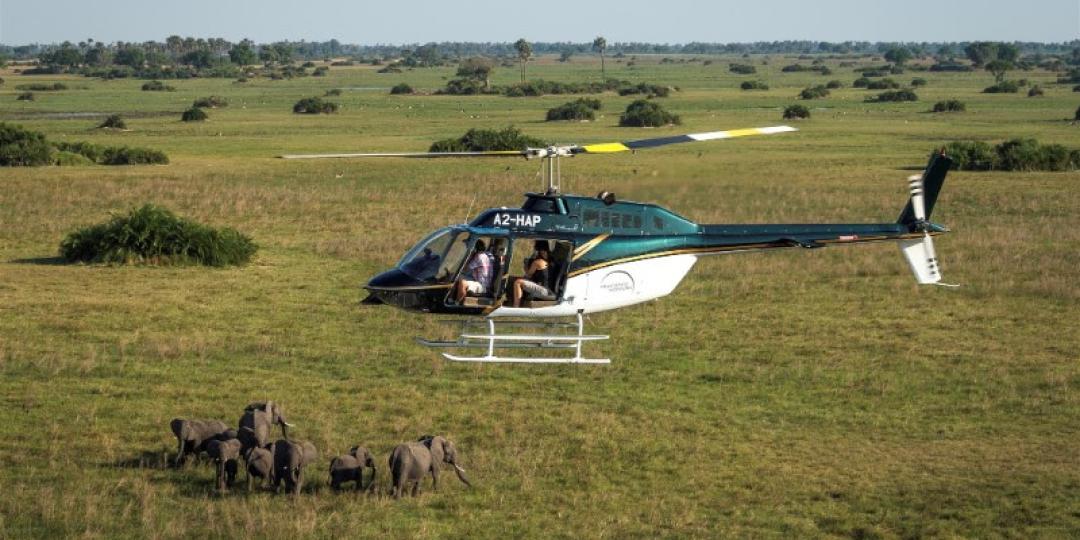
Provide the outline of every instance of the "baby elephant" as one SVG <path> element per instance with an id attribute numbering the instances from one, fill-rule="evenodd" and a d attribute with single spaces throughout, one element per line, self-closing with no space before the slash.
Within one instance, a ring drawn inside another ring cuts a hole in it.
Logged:
<path id="1" fill-rule="evenodd" d="M 281 481 L 284 480 L 286 491 L 299 495 L 303 482 L 303 471 L 305 467 L 313 463 L 318 457 L 318 451 L 311 442 L 291 441 L 281 439 L 273 444 L 273 461 L 274 465 L 272 479 L 274 490 L 277 491 Z"/>
<path id="2" fill-rule="evenodd" d="M 420 483 L 425 475 L 430 473 L 433 481 L 432 490 L 437 491 L 440 463 L 452 464 L 460 480 L 467 485 L 471 486 L 462 467 L 458 463 L 458 458 L 455 445 L 441 436 L 422 437 L 419 442 L 411 442 L 397 446 L 392 453 L 389 462 L 393 496 L 398 499 L 408 483 L 413 483 L 412 495 L 417 496 L 420 491 Z"/>
<path id="3" fill-rule="evenodd" d="M 268 481 L 272 482 L 273 466 L 273 445 L 268 445 L 265 447 L 259 447 L 249 448 L 244 454 L 246 465 L 248 491 L 251 492 L 254 488 L 255 478 L 259 478 L 260 487 Z"/>
<path id="4" fill-rule="evenodd" d="M 212 440 L 224 440 L 236 437 L 236 432 L 228 428 L 224 422 L 217 420 L 192 420 L 176 418 L 170 422 L 170 427 L 178 442 L 178 451 L 175 463 L 177 467 L 182 466 L 186 454 L 198 454 L 206 450 L 207 443 Z"/>
<path id="5" fill-rule="evenodd" d="M 216 464 L 217 474 L 217 487 L 219 491 L 224 491 L 234 483 L 238 467 L 238 461 L 240 457 L 241 443 L 238 439 L 233 438 L 228 440 L 212 440 L 207 443 L 207 454 L 213 459 Z"/>
<path id="6" fill-rule="evenodd" d="M 330 464 L 329 473 L 331 487 L 336 490 L 340 488 L 341 484 L 351 481 L 355 482 L 355 491 L 363 490 L 363 467 L 368 467 L 372 470 L 371 478 L 368 485 L 369 489 L 374 487 L 377 473 L 373 456 L 365 447 L 355 446 L 350 451 L 348 455 L 335 457 Z"/>

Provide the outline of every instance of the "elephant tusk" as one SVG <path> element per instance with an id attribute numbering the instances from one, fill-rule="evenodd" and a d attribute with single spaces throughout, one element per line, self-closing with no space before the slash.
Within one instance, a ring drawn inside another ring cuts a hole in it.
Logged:
<path id="1" fill-rule="evenodd" d="M 284 425 L 288 427 L 294 427 L 294 425 L 290 423 L 286 422 L 283 422 Z"/>
<path id="2" fill-rule="evenodd" d="M 455 464 L 453 464 L 456 470 L 461 471 L 459 472 L 465 473 L 466 471 L 464 468 L 459 465 Z"/>

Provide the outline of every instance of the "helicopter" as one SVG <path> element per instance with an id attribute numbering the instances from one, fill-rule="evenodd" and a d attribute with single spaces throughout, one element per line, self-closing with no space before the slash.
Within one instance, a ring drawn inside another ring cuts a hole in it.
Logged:
<path id="1" fill-rule="evenodd" d="M 699 224 L 657 204 L 620 200 L 610 191 L 592 197 L 562 193 L 560 158 L 633 151 L 674 144 L 796 132 L 788 125 L 680 135 L 621 142 L 490 151 L 314 154 L 282 155 L 287 159 L 348 158 L 436 158 L 513 157 L 542 160 L 542 174 L 546 189 L 541 193 L 529 192 L 520 208 L 487 208 L 467 223 L 438 228 L 407 251 L 396 266 L 372 277 L 364 287 L 370 294 L 362 303 L 391 306 L 415 312 L 466 316 L 449 322 L 461 325 L 457 340 L 416 339 L 419 344 L 432 348 L 483 349 L 483 356 L 442 353 L 449 361 L 474 362 L 607 364 L 611 359 L 583 357 L 581 346 L 610 336 L 584 334 L 584 315 L 631 306 L 670 295 L 702 256 L 788 248 L 815 249 L 833 245 L 896 241 L 919 284 L 943 284 L 932 237 L 949 231 L 946 227 L 928 220 L 952 161 L 943 151 L 932 155 L 923 173 L 909 178 L 910 198 L 896 221 L 879 223 L 791 224 Z M 513 251 L 524 251 L 539 242 L 549 249 L 549 299 L 526 299 L 516 308 L 509 300 Z M 482 250 L 490 257 L 492 281 L 481 293 L 459 299 L 458 282 L 466 277 L 470 261 Z M 573 356 L 531 357 L 501 356 L 498 351 L 516 348 L 569 350 Z M 552 322 L 554 318 L 574 317 L 575 322 Z M 509 332 L 497 333 L 496 324 Z"/>

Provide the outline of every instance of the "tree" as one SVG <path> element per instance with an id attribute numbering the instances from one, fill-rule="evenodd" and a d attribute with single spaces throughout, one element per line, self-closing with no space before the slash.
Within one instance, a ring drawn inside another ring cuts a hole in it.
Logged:
<path id="1" fill-rule="evenodd" d="M 904 63 L 912 58 L 912 54 L 910 50 L 904 47 L 892 47 L 884 54 L 884 58 L 888 61 L 892 62 L 898 66 L 902 66 Z"/>
<path id="2" fill-rule="evenodd" d="M 985 69 L 994 75 L 996 82 L 1000 83 L 1004 81 L 1006 73 L 1008 70 L 1013 68 L 1013 64 L 1009 61 L 1005 60 L 996 59 L 985 64 Z"/>
<path id="3" fill-rule="evenodd" d="M 141 47 L 135 46 L 126 46 L 116 51 L 114 63 L 121 65 L 125 65 L 137 69 L 141 69 L 144 65 L 146 56 L 145 52 Z"/>
<path id="4" fill-rule="evenodd" d="M 965 54 L 972 62 L 976 67 L 980 67 L 989 62 L 997 58 L 997 48 L 998 44 L 993 42 L 973 42 L 966 46 L 964 50 Z"/>
<path id="5" fill-rule="evenodd" d="M 592 44 L 592 48 L 598 52 L 600 56 L 601 60 L 602 74 L 602 79 L 606 80 L 606 76 L 604 62 L 604 53 L 606 49 L 607 45 L 606 39 L 601 36 L 597 36 L 594 40 Z"/>
<path id="6" fill-rule="evenodd" d="M 248 39 L 244 39 L 238 44 L 232 47 L 229 51 L 230 62 L 242 66 L 255 64 L 257 57 L 253 48 L 252 49 L 253 42 Z"/>
<path id="7" fill-rule="evenodd" d="M 521 72 L 521 81 L 523 84 L 526 80 L 525 73 L 525 66 L 529 58 L 532 54 L 532 48 L 530 43 L 523 38 L 521 38 L 514 43 L 514 47 L 517 52 L 519 60 Z"/>
<path id="8" fill-rule="evenodd" d="M 465 78 L 474 81 L 482 82 L 484 88 L 487 88 L 489 79 L 495 68 L 494 62 L 491 59 L 483 57 L 471 57 L 461 62 L 456 73 L 456 76 Z"/>
<path id="9" fill-rule="evenodd" d="M 210 67 L 213 63 L 214 59 L 209 49 L 199 49 L 186 53 L 183 57 L 183 62 L 186 64 L 191 65 L 197 68 L 205 68 Z"/>

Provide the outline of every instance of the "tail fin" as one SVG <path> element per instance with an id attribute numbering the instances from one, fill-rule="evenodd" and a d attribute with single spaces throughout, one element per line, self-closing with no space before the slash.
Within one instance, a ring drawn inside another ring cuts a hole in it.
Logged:
<path id="1" fill-rule="evenodd" d="M 923 191 L 926 218 L 928 220 L 946 176 L 954 161 L 943 153 L 934 153 L 931 157 L 923 174 Z M 917 221 L 912 202 L 910 198 L 908 203 L 900 215 L 897 222 L 906 225 L 914 225 Z"/>

